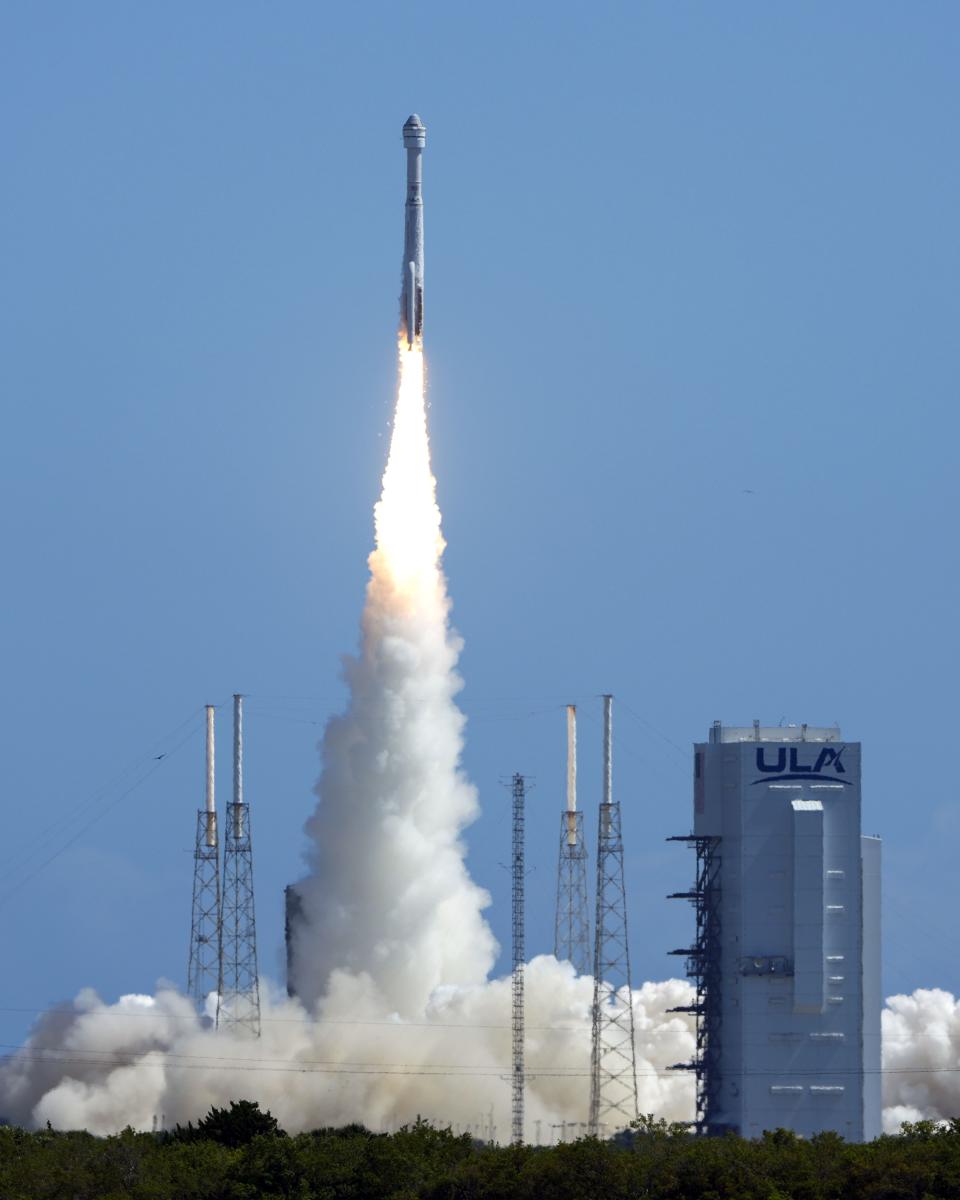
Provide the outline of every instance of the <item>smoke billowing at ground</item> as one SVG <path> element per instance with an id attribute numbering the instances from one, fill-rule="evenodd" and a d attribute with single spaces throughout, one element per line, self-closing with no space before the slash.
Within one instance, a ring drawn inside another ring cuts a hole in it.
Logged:
<path id="1" fill-rule="evenodd" d="M 918 989 L 911 994 L 891 996 L 883 1013 L 883 1065 L 886 1072 L 884 1091 L 884 1127 L 887 1132 L 896 1131 L 902 1122 L 930 1118 L 952 1119 L 960 1114 L 960 1001 L 941 989 Z"/>
<path id="2" fill-rule="evenodd" d="M 324 735 L 317 809 L 308 822 L 307 877 L 297 885 L 304 915 L 294 937 L 296 1000 L 265 994 L 261 1039 L 216 1032 L 174 988 L 105 1005 L 92 991 L 81 992 L 70 1011 L 54 1010 L 42 1017 L 27 1044 L 0 1067 L 0 1115 L 19 1123 L 106 1132 L 193 1120 L 240 1096 L 259 1101 L 290 1131 L 358 1120 L 377 1130 L 413 1120 L 418 1114 L 466 1129 L 492 1120 L 505 1138 L 509 1115 L 510 981 L 488 979 L 498 949 L 483 914 L 490 897 L 471 880 L 464 862 L 463 830 L 478 816 L 478 797 L 460 767 L 465 719 L 457 708 L 459 640 L 449 625 L 450 604 L 441 565 L 443 541 L 427 440 L 422 353 L 418 347 L 401 349 L 401 385 L 382 494 L 375 510 L 376 535 L 357 656 L 345 664 L 350 696 L 346 713 L 331 720 Z M 554 1140 L 553 1126 L 587 1119 L 592 981 L 546 955 L 530 962 L 526 978 L 527 1138 L 541 1122 L 544 1141 Z M 919 991 L 911 997 L 894 997 L 884 1017 L 888 1127 L 903 1119 L 960 1114 L 960 1074 L 921 1074 L 921 1068 L 953 1066 L 960 1048 L 960 1013 L 952 995 Z M 677 1121 L 693 1118 L 693 1080 L 666 1068 L 694 1054 L 693 1018 L 667 1010 L 693 1000 L 687 982 L 645 983 L 634 995 L 640 1109 Z"/>

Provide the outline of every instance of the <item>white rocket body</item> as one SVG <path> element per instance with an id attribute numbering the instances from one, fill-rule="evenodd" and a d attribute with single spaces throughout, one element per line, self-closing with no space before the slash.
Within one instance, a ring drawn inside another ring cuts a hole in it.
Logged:
<path id="1" fill-rule="evenodd" d="M 405 212 L 404 250 L 400 310 L 401 331 L 408 347 L 412 348 L 416 339 L 423 337 L 424 253 L 422 182 L 422 154 L 425 144 L 426 130 L 418 115 L 412 114 L 403 126 L 403 140 L 407 155 L 407 182 Z"/>

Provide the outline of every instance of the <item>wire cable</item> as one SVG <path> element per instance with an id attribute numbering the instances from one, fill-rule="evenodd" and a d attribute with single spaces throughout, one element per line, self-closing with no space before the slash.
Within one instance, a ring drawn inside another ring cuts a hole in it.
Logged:
<path id="1" fill-rule="evenodd" d="M 199 732 L 199 724 L 187 732 L 183 738 L 160 756 L 154 756 L 154 761 L 137 779 L 83 823 L 77 831 L 31 871 L 0 895 L 0 908 L 4 904 L 78 841 L 82 835 L 111 811 L 124 799 L 135 791 L 165 765 L 168 760 Z M 24 863 L 35 855 L 36 851 L 25 859 Z"/>

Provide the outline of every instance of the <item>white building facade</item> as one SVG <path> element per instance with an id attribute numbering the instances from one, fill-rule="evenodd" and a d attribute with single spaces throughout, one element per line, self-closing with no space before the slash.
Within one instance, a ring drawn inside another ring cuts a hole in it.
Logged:
<path id="1" fill-rule="evenodd" d="M 695 746 L 694 835 L 698 854 L 700 892 L 681 894 L 698 904 L 698 942 L 689 949 L 688 970 L 698 984 L 700 1128 L 705 1132 L 735 1131 L 748 1138 L 782 1126 L 805 1136 L 832 1129 L 851 1141 L 870 1140 L 881 1133 L 880 1016 L 880 841 L 861 835 L 860 744 L 842 741 L 839 728 L 749 727 L 712 726 L 709 741 Z"/>

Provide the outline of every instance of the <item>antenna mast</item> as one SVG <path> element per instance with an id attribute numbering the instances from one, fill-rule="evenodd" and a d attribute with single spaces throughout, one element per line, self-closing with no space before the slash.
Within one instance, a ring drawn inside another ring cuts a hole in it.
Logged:
<path id="1" fill-rule="evenodd" d="M 599 813 L 595 933 L 589 1131 L 597 1137 L 608 1122 L 621 1129 L 637 1118 L 638 1110 L 632 994 L 628 942 L 620 805 L 612 800 L 612 695 L 604 695 L 603 792 Z"/>

